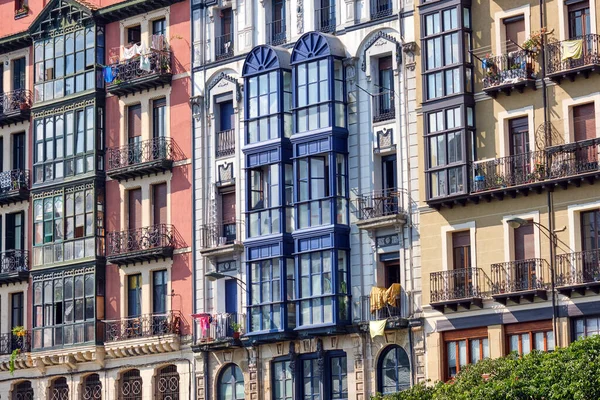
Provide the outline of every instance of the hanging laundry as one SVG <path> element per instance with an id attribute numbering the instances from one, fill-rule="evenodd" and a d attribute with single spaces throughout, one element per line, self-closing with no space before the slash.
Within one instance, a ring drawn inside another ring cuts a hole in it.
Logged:
<path id="1" fill-rule="evenodd" d="M 128 48 L 124 48 L 123 53 L 123 59 L 128 60 L 136 56 L 139 52 L 138 45 L 135 45 L 135 44 Z"/>
<path id="2" fill-rule="evenodd" d="M 561 45 L 562 55 L 561 61 L 565 61 L 569 59 L 577 59 L 581 58 L 583 50 L 583 39 L 578 39 L 580 40 L 563 41 Z"/>
<path id="3" fill-rule="evenodd" d="M 370 321 L 369 324 L 369 328 L 370 336 L 371 338 L 375 338 L 377 336 L 384 336 L 385 328 L 387 323 L 387 319 L 383 319 L 385 320 L 375 321 Z"/>
<path id="4" fill-rule="evenodd" d="M 398 307 L 398 300 L 401 294 L 401 285 L 398 283 L 393 283 L 386 291 L 386 303 L 394 307 Z"/>
<path id="5" fill-rule="evenodd" d="M 378 310 L 382 309 L 385 305 L 386 301 L 386 295 L 387 289 L 379 287 L 372 287 L 370 295 L 370 312 L 373 313 Z"/>
<path id="6" fill-rule="evenodd" d="M 151 47 L 152 49 L 161 51 L 163 50 L 165 41 L 164 40 L 164 35 L 160 34 L 154 34 L 156 35 L 152 35 Z"/>
<path id="7" fill-rule="evenodd" d="M 112 83 L 114 80 L 116 75 L 113 69 L 113 67 L 109 66 L 105 66 L 103 72 L 104 79 L 106 83 Z"/>
<path id="8" fill-rule="evenodd" d="M 150 56 L 150 52 L 145 43 L 146 42 L 142 42 L 140 46 L 140 64 L 139 69 L 145 71 L 150 72 L 151 70 Z"/>

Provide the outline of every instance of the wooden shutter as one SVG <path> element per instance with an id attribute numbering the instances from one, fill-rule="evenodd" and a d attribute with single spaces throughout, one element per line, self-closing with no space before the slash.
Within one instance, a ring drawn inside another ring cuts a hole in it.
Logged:
<path id="1" fill-rule="evenodd" d="M 509 52 L 519 50 L 518 46 L 522 44 L 526 39 L 525 30 L 525 21 L 522 15 L 521 16 L 510 18 L 504 20 L 506 41 L 506 50 Z"/>
<path id="2" fill-rule="evenodd" d="M 596 137 L 595 126 L 595 110 L 594 103 L 589 103 L 579 106 L 573 107 L 573 122 L 575 141 L 579 141 L 588 139 L 592 139 Z"/>
<path id="3" fill-rule="evenodd" d="M 141 105 L 134 105 L 128 107 L 128 135 L 130 138 L 137 137 L 141 136 L 141 130 L 142 132 L 141 123 Z"/>
<path id="4" fill-rule="evenodd" d="M 226 224 L 235 222 L 236 216 L 236 202 L 235 191 L 230 193 L 226 193 L 221 195 L 222 209 L 222 220 L 223 224 Z"/>
<path id="5" fill-rule="evenodd" d="M 510 141 L 511 151 L 511 155 L 517 155 L 524 154 L 529 152 L 529 140 L 528 117 L 518 118 L 510 120 L 509 121 Z"/>
<path id="6" fill-rule="evenodd" d="M 515 260 L 523 260 L 535 258 L 535 249 L 534 230 L 532 224 L 528 224 L 517 228 L 514 231 L 514 238 Z"/>
<path id="7" fill-rule="evenodd" d="M 141 189 L 134 189 L 128 191 L 129 201 L 129 229 L 136 229 L 142 227 L 142 198 Z"/>
<path id="8" fill-rule="evenodd" d="M 470 268 L 470 231 L 463 231 L 461 232 L 454 232 L 452 235 L 453 251 L 454 265 L 454 269 Z"/>
<path id="9" fill-rule="evenodd" d="M 166 182 L 161 184 L 157 184 L 153 186 L 153 208 L 154 214 L 153 216 L 155 225 L 160 224 L 167 224 L 167 186 Z"/>

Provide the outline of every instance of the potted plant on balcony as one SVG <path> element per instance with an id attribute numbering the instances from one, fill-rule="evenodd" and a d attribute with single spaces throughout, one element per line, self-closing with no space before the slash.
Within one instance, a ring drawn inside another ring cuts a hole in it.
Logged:
<path id="1" fill-rule="evenodd" d="M 27 4 L 23 4 L 20 8 L 15 11 L 15 16 L 19 16 L 27 14 L 29 12 L 29 8 Z"/>
<path id="2" fill-rule="evenodd" d="M 539 53 L 542 43 L 543 36 L 547 34 L 547 30 L 544 26 L 541 30 L 533 32 L 529 38 L 521 45 L 522 48 L 535 55 Z"/>
<path id="3" fill-rule="evenodd" d="M 22 326 L 16 326 L 12 328 L 12 334 L 17 337 L 21 338 L 25 336 L 26 335 L 26 331 L 24 327 Z"/>
<path id="4" fill-rule="evenodd" d="M 11 354 L 9 360 L 9 371 L 11 374 L 12 375 L 14 374 L 15 366 L 16 359 L 17 359 L 21 352 L 21 349 L 17 348 L 18 349 L 14 349 Z"/>
<path id="5" fill-rule="evenodd" d="M 233 331 L 233 339 L 238 340 L 239 340 L 241 333 L 241 324 L 236 322 L 232 322 L 230 325 Z"/>

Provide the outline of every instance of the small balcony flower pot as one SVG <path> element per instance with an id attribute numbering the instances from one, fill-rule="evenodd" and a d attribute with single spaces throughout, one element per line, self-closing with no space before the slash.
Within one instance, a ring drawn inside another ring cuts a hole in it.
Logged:
<path id="1" fill-rule="evenodd" d="M 233 332 L 233 339 L 235 340 L 239 340 L 240 338 L 240 332 Z"/>

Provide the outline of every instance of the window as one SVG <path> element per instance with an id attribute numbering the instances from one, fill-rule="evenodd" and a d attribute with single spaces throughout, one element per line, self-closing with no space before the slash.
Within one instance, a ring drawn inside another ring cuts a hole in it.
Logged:
<path id="1" fill-rule="evenodd" d="M 126 32 L 127 36 L 127 43 L 131 45 L 139 43 L 141 40 L 141 28 L 140 24 L 135 26 L 129 27 Z"/>
<path id="2" fill-rule="evenodd" d="M 136 164 L 142 162 L 142 146 L 141 141 L 142 137 L 141 114 L 141 104 L 127 106 L 127 121 L 128 143 L 130 147 L 128 157 L 129 164 Z"/>
<path id="3" fill-rule="evenodd" d="M 330 372 L 331 370 L 331 392 L 330 399 L 334 400 L 348 400 L 347 366 L 347 360 L 346 356 L 340 356 L 338 357 L 332 357 L 330 361 L 331 361 Z"/>
<path id="4" fill-rule="evenodd" d="M 22 9 L 23 11 L 26 5 L 27 7 L 28 1 L 26 0 L 15 0 L 15 12 L 16 14 L 20 12 Z"/>
<path id="5" fill-rule="evenodd" d="M 132 369 L 122 374 L 120 381 L 119 388 L 119 400 L 143 400 L 143 381 L 140 375 L 140 371 L 137 369 Z"/>
<path id="6" fill-rule="evenodd" d="M 153 313 L 158 314 L 163 314 L 167 312 L 166 300 L 167 294 L 167 270 L 162 270 L 158 271 L 155 271 L 152 273 L 153 293 Z"/>
<path id="7" fill-rule="evenodd" d="M 228 364 L 219 375 L 217 387 L 218 397 L 217 395 L 218 400 L 241 400 L 245 399 L 244 378 L 241 370 L 236 364 Z"/>
<path id="8" fill-rule="evenodd" d="M 133 230 L 138 229 L 142 227 L 142 198 L 141 189 L 132 189 L 127 192 L 128 194 L 128 229 Z"/>
<path id="9" fill-rule="evenodd" d="M 295 313 L 293 309 L 294 305 L 285 301 L 293 299 L 294 291 L 294 264 L 292 259 L 270 258 L 272 259 L 253 260 L 249 263 L 250 281 L 250 305 L 249 310 L 251 317 L 250 332 L 280 330 L 295 326 Z M 286 306 L 288 311 L 288 319 L 286 324 L 285 317 Z"/>
<path id="10" fill-rule="evenodd" d="M 24 296 L 22 291 L 18 293 L 14 293 L 10 295 L 11 303 L 10 301 L 11 307 L 11 318 L 10 323 L 11 329 L 20 326 L 24 326 Z"/>
<path id="11" fill-rule="evenodd" d="M 290 112 L 291 106 L 291 73 L 284 70 L 282 74 L 278 71 L 273 71 L 268 73 L 252 77 L 247 79 L 249 98 L 246 124 L 248 133 L 246 139 L 248 144 L 259 142 L 282 137 L 282 133 L 288 138 L 291 134 L 292 117 Z M 283 92 L 282 95 L 278 88 L 283 84 Z M 281 75 L 283 75 L 283 82 L 281 82 Z M 279 122 L 283 119 L 283 125 Z M 280 117 L 283 112 L 283 118 Z"/>
<path id="12" fill-rule="evenodd" d="M 509 348 L 509 352 L 516 352 L 520 355 L 524 355 L 528 354 L 533 350 L 541 351 L 545 352 L 554 350 L 554 339 L 553 330 L 548 331 L 534 332 L 528 332 L 516 334 L 512 334 L 508 336 Z"/>
<path id="13" fill-rule="evenodd" d="M 82 399 L 87 400 L 98 399 L 102 399 L 102 383 L 99 374 L 94 373 L 86 376 L 83 381 L 83 390 Z"/>
<path id="14" fill-rule="evenodd" d="M 232 100 L 229 100 L 218 103 L 219 109 L 219 131 L 224 131 L 231 130 L 234 125 L 234 109 Z"/>
<path id="15" fill-rule="evenodd" d="M 281 233 L 280 221 L 281 209 L 272 209 L 281 206 L 280 179 L 280 170 L 281 166 L 278 164 L 275 164 L 249 170 L 250 186 L 249 213 L 249 236 L 252 237 L 270 234 Z M 286 176 L 291 176 L 291 165 L 285 165 Z M 254 212 L 254 211 L 264 210 L 260 212 Z"/>
<path id="16" fill-rule="evenodd" d="M 471 249 L 470 236 L 470 231 L 464 231 L 460 232 L 452 232 L 453 254 L 453 267 L 456 271 L 456 269 L 470 269 L 471 267 L 470 253 Z"/>
<path id="17" fill-rule="evenodd" d="M 488 337 L 483 338 L 472 338 L 459 340 L 447 341 L 446 346 L 447 378 L 451 378 L 455 376 L 460 372 L 461 368 L 469 364 L 474 364 L 485 358 L 489 358 L 489 346 Z"/>
<path id="18" fill-rule="evenodd" d="M 583 104 L 572 108 L 573 123 L 574 139 L 576 142 L 596 138 L 595 117 L 595 110 L 594 103 Z"/>
<path id="19" fill-rule="evenodd" d="M 53 399 L 69 399 L 69 387 L 66 378 L 60 377 L 52 380 L 50 385 L 49 392 Z"/>
<path id="20" fill-rule="evenodd" d="M 232 56 L 234 50 L 232 16 L 232 8 L 227 8 L 219 11 L 220 17 L 220 34 L 215 38 L 216 50 L 215 59 L 218 60 Z"/>
<path id="21" fill-rule="evenodd" d="M 75 175 L 93 172 L 95 167 L 95 158 L 94 154 L 95 144 L 95 114 L 93 105 L 64 113 L 34 120 L 35 141 L 34 170 L 34 183 L 41 183 L 73 177 Z"/>
<path id="22" fill-rule="evenodd" d="M 402 391 L 408 389 L 410 386 L 410 363 L 409 358 L 405 350 L 399 346 L 392 346 L 382 352 L 379 363 L 379 386 L 378 391 L 385 395 Z"/>
<path id="23" fill-rule="evenodd" d="M 594 267 L 593 253 L 600 249 L 600 210 L 591 210 L 593 211 L 581 212 L 581 236 L 582 240 L 581 247 L 583 251 L 591 253 L 588 257 L 587 263 L 584 260 L 584 263 L 589 265 L 583 267 L 590 273 L 599 267 Z"/>
<path id="24" fill-rule="evenodd" d="M 581 38 L 583 36 L 591 33 L 590 14 L 589 1 L 586 0 L 582 1 L 572 1 L 568 6 L 568 19 L 569 39 Z"/>
<path id="25" fill-rule="evenodd" d="M 274 46 L 280 45 L 286 42 L 286 7 L 285 0 L 273 0 L 271 7 L 271 21 L 267 25 L 267 35 L 266 39 L 267 44 Z"/>
<path id="26" fill-rule="evenodd" d="M 142 312 L 141 300 L 142 290 L 141 274 L 135 274 L 127 276 L 127 298 L 128 302 L 127 307 L 127 316 L 130 317 L 140 316 Z"/>
<path id="27" fill-rule="evenodd" d="M 88 267 L 83 269 L 62 271 L 51 274 L 41 274 L 33 277 L 33 336 L 34 348 L 46 348 L 95 341 L 96 320 L 95 301 L 95 277 L 93 269 Z"/>
<path id="28" fill-rule="evenodd" d="M 51 100 L 96 88 L 96 74 L 95 67 L 96 63 L 104 63 L 104 27 L 88 27 L 50 38 L 39 40 L 34 43 L 34 101 L 38 102 Z"/>
<path id="29" fill-rule="evenodd" d="M 25 57 L 21 57 L 12 61 L 13 85 L 12 89 L 17 90 L 26 89 L 26 68 Z"/>
<path id="30" fill-rule="evenodd" d="M 180 400 L 180 391 L 179 393 L 180 378 L 175 365 L 168 365 L 159 370 L 155 379 L 155 386 L 156 400 Z"/>
<path id="31" fill-rule="evenodd" d="M 273 391 L 274 389 L 273 400 L 293 400 L 293 376 L 290 367 L 290 361 L 279 361 L 277 362 L 273 362 Z"/>
<path id="32" fill-rule="evenodd" d="M 509 120 L 509 128 L 510 142 L 511 154 L 512 156 L 524 154 L 528 153 L 530 144 L 529 141 L 529 137 L 528 118 L 526 117 Z"/>
<path id="33" fill-rule="evenodd" d="M 154 20 L 152 23 L 152 34 L 155 35 L 160 35 L 165 36 L 166 34 L 166 21 L 165 17 L 160 19 Z"/>
<path id="34" fill-rule="evenodd" d="M 14 385 L 12 392 L 11 400 L 34 399 L 34 394 L 32 386 L 30 381 L 25 381 Z"/>
<path id="35" fill-rule="evenodd" d="M 40 194 L 35 196 L 33 205 L 34 233 L 34 265 L 48 264 L 96 256 L 96 237 L 95 227 L 102 227 L 102 218 L 98 213 L 94 213 L 96 203 L 102 208 L 103 196 L 100 192 L 94 196 L 94 188 L 88 185 L 87 187 L 66 188 L 63 194 L 57 191 Z M 103 246 L 100 237 L 98 243 L 99 249 Z"/>
<path id="36" fill-rule="evenodd" d="M 374 116 L 374 122 L 381 121 L 387 119 L 386 117 L 393 117 L 394 109 L 394 94 L 393 71 L 393 64 L 391 55 L 386 57 L 383 57 L 378 60 L 378 81 L 379 95 L 376 96 L 375 109 L 373 110 Z"/>
<path id="37" fill-rule="evenodd" d="M 574 336 L 576 340 L 587 337 L 600 334 L 600 317 L 592 317 L 578 318 L 574 320 Z"/>
<path id="38" fill-rule="evenodd" d="M 152 128 L 153 138 L 163 138 L 167 136 L 167 130 L 165 114 L 166 114 L 166 99 L 162 98 L 153 101 L 153 112 L 152 116 L 153 120 Z M 138 119 L 138 115 L 131 115 L 134 120 L 134 126 L 131 127 L 137 134 L 138 128 L 137 124 L 142 122 Z M 141 133 L 141 126 L 140 129 L 140 135 Z"/>
<path id="39" fill-rule="evenodd" d="M 526 39 L 525 28 L 525 22 L 524 15 L 520 15 L 513 17 L 504 19 L 503 22 L 505 31 L 506 45 L 506 51 L 507 53 L 520 50 L 521 43 L 522 45 Z"/>
<path id="40" fill-rule="evenodd" d="M 7 251 L 12 250 L 23 250 L 25 247 L 24 238 L 25 234 L 24 217 L 24 211 L 6 214 L 5 240 L 5 248 Z M 22 261 L 23 267 L 25 264 L 22 258 L 24 256 L 23 252 L 13 252 L 15 257 L 11 260 L 15 262 Z"/>
<path id="41" fill-rule="evenodd" d="M 153 204 L 152 202 L 153 210 L 153 221 L 154 225 L 165 224 L 167 223 L 167 183 L 162 183 L 160 184 L 156 184 L 152 186 Z"/>
<path id="42" fill-rule="evenodd" d="M 25 170 L 25 133 L 17 133 L 12 136 L 13 141 L 12 156 L 12 170 Z"/>

